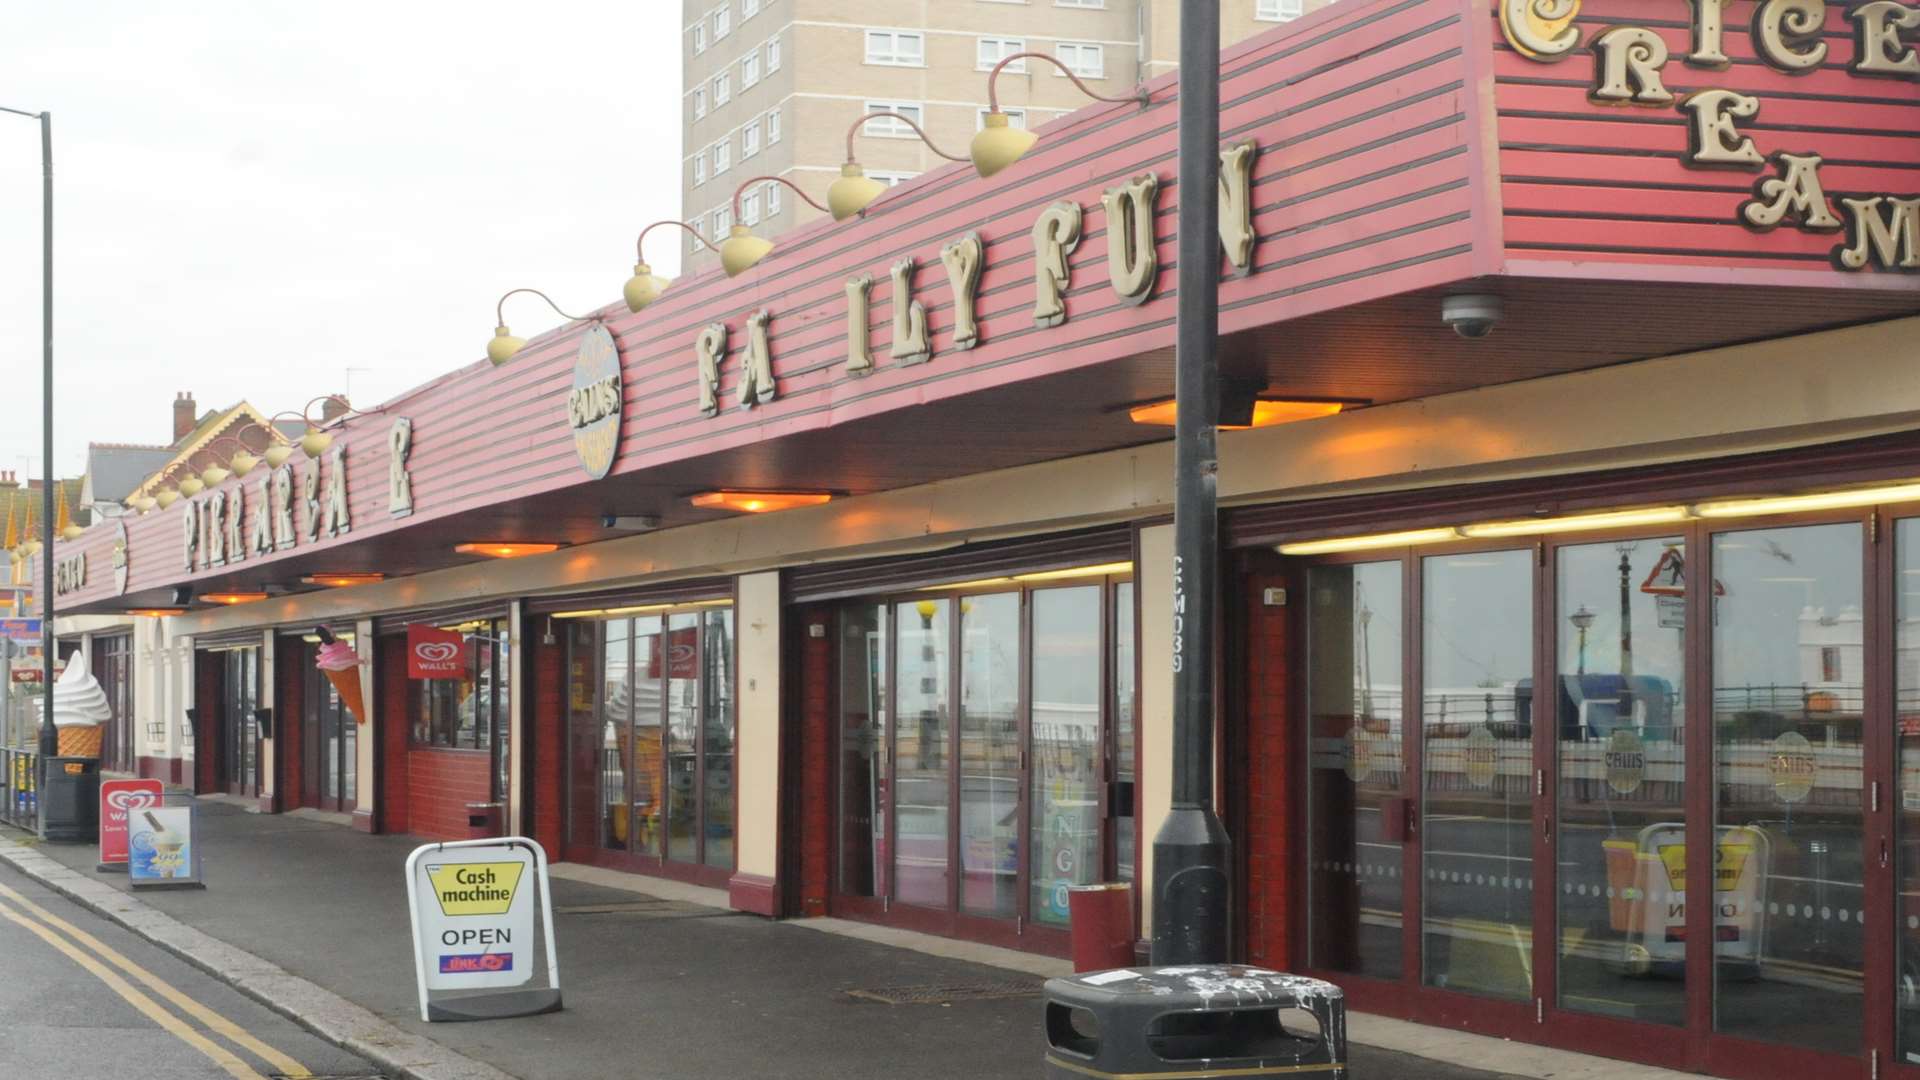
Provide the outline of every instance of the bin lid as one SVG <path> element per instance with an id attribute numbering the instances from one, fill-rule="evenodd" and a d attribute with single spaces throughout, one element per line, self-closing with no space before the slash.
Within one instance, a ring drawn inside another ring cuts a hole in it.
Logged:
<path id="1" fill-rule="evenodd" d="M 1324 980 L 1242 965 L 1194 965 L 1161 967 L 1137 967 L 1078 974 L 1048 981 L 1049 993 L 1066 990 L 1069 997 L 1081 997 L 1089 993 L 1114 997 L 1151 996 L 1168 1005 L 1195 1004 L 1203 1008 L 1217 1008 L 1276 1001 L 1297 1001 L 1309 998 L 1342 998 L 1341 988 Z"/>

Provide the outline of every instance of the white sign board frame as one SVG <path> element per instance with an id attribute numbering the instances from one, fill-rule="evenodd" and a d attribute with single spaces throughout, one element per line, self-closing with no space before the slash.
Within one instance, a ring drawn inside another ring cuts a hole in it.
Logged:
<path id="1" fill-rule="evenodd" d="M 405 866 L 421 1018 L 425 1022 L 491 1019 L 556 1011 L 562 1006 L 546 851 L 537 842 L 524 836 L 430 843 L 412 851 Z M 546 988 L 530 987 L 536 955 L 533 928 L 536 915 L 543 925 L 549 983 Z M 455 997 L 433 998 L 434 990 L 482 991 Z M 538 913 L 533 893 L 537 885 Z"/>

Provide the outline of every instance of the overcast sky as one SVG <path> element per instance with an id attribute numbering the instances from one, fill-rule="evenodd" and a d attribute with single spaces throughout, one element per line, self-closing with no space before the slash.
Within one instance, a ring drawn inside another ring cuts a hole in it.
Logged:
<path id="1" fill-rule="evenodd" d="M 642 224 L 679 214 L 679 64 L 677 0 L 548 3 L 201 0 L 171 4 L 76 0 L 10 4 L 0 51 L 0 106 L 53 112 L 56 192 L 56 468 L 78 476 L 88 441 L 166 442 L 173 394 L 190 389 L 203 409 L 246 399 L 270 414 L 340 390 L 369 406 L 483 355 L 498 295 L 516 285 L 541 288 L 574 313 L 616 300 L 634 261 L 633 240 Z M 0 113 L 0 468 L 40 470 L 40 160 L 36 123 Z M 524 337 L 562 321 L 533 297 L 510 301 L 507 321 Z M 671 274 L 679 245 L 660 242 L 651 262 Z"/>

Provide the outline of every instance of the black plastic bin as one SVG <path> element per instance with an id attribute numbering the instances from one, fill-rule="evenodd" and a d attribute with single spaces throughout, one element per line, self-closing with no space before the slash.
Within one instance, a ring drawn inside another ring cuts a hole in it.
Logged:
<path id="1" fill-rule="evenodd" d="M 1238 965 L 1122 969 L 1051 979 L 1045 984 L 1047 1049 L 1044 1075 L 1050 1080 L 1083 1080 L 1087 1077 L 1238 1077 L 1299 1072 L 1343 1080 L 1348 1076 L 1344 997 L 1338 986 L 1320 980 Z"/>
<path id="2" fill-rule="evenodd" d="M 504 817 L 504 805 L 498 802 L 466 803 L 468 828 L 467 839 L 487 839 L 501 836 Z"/>
<path id="3" fill-rule="evenodd" d="M 53 757 L 46 759 L 38 795 L 42 838 L 49 842 L 98 843 L 100 762 L 97 758 L 75 757 Z"/>

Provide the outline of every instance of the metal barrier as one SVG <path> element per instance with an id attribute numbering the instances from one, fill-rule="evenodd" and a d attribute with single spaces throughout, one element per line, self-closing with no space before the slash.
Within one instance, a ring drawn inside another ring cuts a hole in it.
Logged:
<path id="1" fill-rule="evenodd" d="M 39 828 L 39 754 L 35 751 L 13 748 L 0 748 L 0 821 L 26 830 L 37 832 Z"/>

